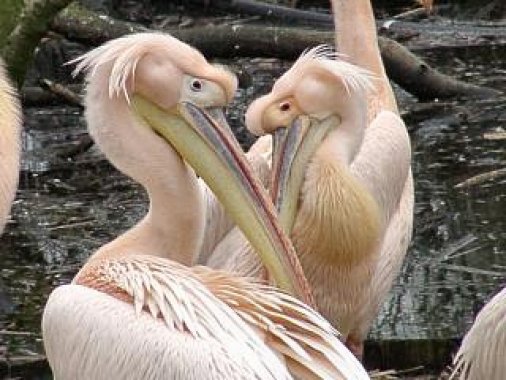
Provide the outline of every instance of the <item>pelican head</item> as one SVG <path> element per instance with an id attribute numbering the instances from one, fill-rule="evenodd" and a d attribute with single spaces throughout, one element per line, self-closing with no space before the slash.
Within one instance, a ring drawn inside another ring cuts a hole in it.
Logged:
<path id="1" fill-rule="evenodd" d="M 78 59 L 77 71 L 87 70 L 92 77 L 89 81 L 86 98 L 87 116 L 90 133 L 113 164 L 146 187 L 150 196 L 154 181 L 166 181 L 165 189 L 178 186 L 175 170 L 190 170 L 186 166 L 167 168 L 167 155 L 177 153 L 208 184 L 227 211 L 251 242 L 279 286 L 302 297 L 309 290 L 304 290 L 297 284 L 304 281 L 301 269 L 296 274 L 293 268 L 295 254 L 293 248 L 276 221 L 274 208 L 252 172 L 221 111 L 233 98 L 237 85 L 236 77 L 222 67 L 209 64 L 202 54 L 188 45 L 166 34 L 146 33 L 123 37 L 109 42 Z M 191 209 L 201 213 L 206 211 L 192 204 L 185 207 L 183 214 Z M 189 183 L 181 192 L 194 191 Z M 196 176 L 186 175 L 181 177 L 192 178 Z"/>
<path id="2" fill-rule="evenodd" d="M 284 75 L 276 81 L 270 93 L 258 99 L 251 104 L 246 113 L 246 126 L 255 135 L 273 134 L 273 172 L 271 192 L 280 214 L 281 224 L 290 233 L 295 216 L 299 191 L 303 181 L 306 165 L 315 153 L 330 154 L 339 157 L 345 164 L 349 163 L 357 152 L 364 134 L 367 112 L 366 92 L 372 88 L 372 75 L 367 71 L 344 61 L 329 47 L 322 45 L 305 52 Z M 328 144 L 320 144 L 332 136 L 340 140 L 339 149 Z"/>

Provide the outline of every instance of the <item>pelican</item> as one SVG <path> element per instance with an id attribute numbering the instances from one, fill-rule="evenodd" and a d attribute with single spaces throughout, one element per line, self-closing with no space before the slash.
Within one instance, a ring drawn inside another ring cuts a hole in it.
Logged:
<path id="1" fill-rule="evenodd" d="M 17 186 L 20 160 L 20 141 L 21 119 L 21 111 L 19 101 L 15 95 L 15 91 L 8 79 L 2 62 L 0 59 L 0 235 L 6 224 Z"/>
<path id="2" fill-rule="evenodd" d="M 367 374 L 360 364 L 339 340 L 336 330 L 316 312 L 297 299 L 273 287 L 203 267 L 189 267 L 202 244 L 206 219 L 206 203 L 196 173 L 206 181 L 262 258 L 277 284 L 309 301 L 300 273 L 290 258 L 293 248 L 276 221 L 274 207 L 249 168 L 227 126 L 216 122 L 210 115 L 220 119 L 219 110 L 231 100 L 236 88 L 235 77 L 222 68 L 210 65 L 199 52 L 169 35 L 146 33 L 113 40 L 77 59 L 77 71 L 85 70 L 89 73 L 86 96 L 86 117 L 90 133 L 106 156 L 117 168 L 143 185 L 149 194 L 150 208 L 145 218 L 118 238 L 98 249 L 75 277 L 72 284 L 56 288 L 47 301 L 42 320 L 43 340 L 49 362 L 56 379 L 290 379 L 294 376 L 303 378 L 346 379 L 368 379 Z"/>
<path id="3" fill-rule="evenodd" d="M 399 115 L 394 95 L 385 73 L 378 46 L 372 8 L 369 0 L 340 1 L 334 0 L 333 4 L 339 55 L 335 55 L 327 47 L 317 47 L 302 55 L 286 73 L 276 81 L 270 93 L 254 101 L 246 111 L 246 127 L 257 135 L 273 135 L 273 151 L 266 149 L 266 137 L 260 137 L 262 147 L 254 147 L 267 159 L 272 155 L 271 193 L 278 207 L 283 228 L 290 235 L 311 288 L 319 311 L 345 336 L 348 347 L 361 359 L 363 352 L 363 341 L 399 271 L 412 234 L 414 196 L 410 163 L 411 155 L 409 136 Z M 221 247 L 229 248 L 242 240 L 237 229 L 222 242 L 208 260 L 208 265 L 250 276 L 262 276 L 258 259 L 246 249 L 239 250 L 236 256 L 225 255 Z"/>
<path id="4" fill-rule="evenodd" d="M 400 115 L 394 93 L 386 74 L 377 40 L 376 25 L 371 2 L 367 0 L 357 0 L 352 2 L 343 0 L 331 0 L 336 34 L 336 48 L 342 54 L 348 57 L 349 61 L 371 72 L 376 78 L 374 91 L 368 91 L 367 118 L 369 127 L 380 126 L 379 136 L 375 136 L 375 129 L 367 128 L 364 143 L 368 140 L 369 144 L 363 144 L 357 158 L 362 157 L 372 160 L 382 159 L 384 167 L 376 172 L 379 176 L 388 175 L 379 184 L 382 198 L 379 202 L 384 211 L 383 232 L 379 249 L 379 258 L 371 282 L 372 296 L 364 315 L 364 319 L 348 337 L 349 345 L 355 352 L 363 353 L 363 342 L 386 297 L 399 273 L 412 236 L 414 207 L 414 188 L 411 164 L 410 141 Z M 393 116 L 400 123 L 397 130 L 398 134 L 390 134 L 387 120 L 381 118 L 386 115 Z M 376 139 L 386 143 L 379 152 L 370 147 Z M 357 23 L 362 26 L 356 29 Z M 387 199 L 392 201 L 389 205 Z M 370 180 L 375 180 L 369 175 Z M 380 167 L 378 162 L 376 169 Z"/>
<path id="5" fill-rule="evenodd" d="M 464 338 L 458 352 L 454 359 L 454 369 L 449 379 L 470 380 L 478 380 L 482 379 L 493 380 L 500 380 L 504 379 L 506 372 L 506 365 L 504 359 L 506 356 L 506 288 L 504 288 L 489 301 L 478 314 L 473 325 Z"/>

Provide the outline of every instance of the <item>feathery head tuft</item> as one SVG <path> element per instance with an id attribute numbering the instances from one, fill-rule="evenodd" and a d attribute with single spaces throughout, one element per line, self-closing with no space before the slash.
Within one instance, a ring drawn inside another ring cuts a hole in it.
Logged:
<path id="1" fill-rule="evenodd" d="M 77 65 L 73 73 L 75 75 L 83 71 L 88 73 L 89 81 L 96 74 L 97 70 L 106 67 L 109 71 L 108 87 L 109 97 L 118 96 L 122 93 L 128 100 L 128 78 L 134 78 L 139 63 L 145 56 L 155 56 L 158 61 L 161 57 L 170 59 L 175 67 L 186 74 L 214 81 L 222 85 L 230 101 L 235 92 L 237 81 L 234 75 L 218 66 L 212 66 L 199 51 L 179 40 L 167 34 L 157 33 L 138 33 L 112 40 L 67 63 Z"/>
<path id="2" fill-rule="evenodd" d="M 291 87 L 300 82 L 301 78 L 307 75 L 321 73 L 328 73 L 331 77 L 340 81 L 345 87 L 348 92 L 372 90 L 375 88 L 372 81 L 376 78 L 371 72 L 358 66 L 349 63 L 344 60 L 344 56 L 339 54 L 330 45 L 319 45 L 311 49 L 305 50 L 288 71 L 277 81 L 273 88 L 273 91 L 280 87 Z"/>

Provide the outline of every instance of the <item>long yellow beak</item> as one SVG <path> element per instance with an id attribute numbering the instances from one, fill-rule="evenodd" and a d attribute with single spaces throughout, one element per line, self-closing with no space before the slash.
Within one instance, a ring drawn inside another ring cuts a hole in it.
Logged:
<path id="1" fill-rule="evenodd" d="M 163 110 L 153 103 L 139 95 L 135 95 L 132 100 L 135 111 L 147 124 L 170 144 L 208 185 L 252 245 L 278 286 L 288 292 L 297 296 L 310 305 L 314 305 L 310 289 L 292 245 L 277 221 L 275 209 L 265 190 L 253 173 L 239 145 L 227 129 L 222 127 L 202 109 L 189 103 L 183 103 L 168 111 Z"/>
<path id="2" fill-rule="evenodd" d="M 291 125 L 285 128 L 278 128 L 273 134 L 273 154 L 271 196 L 278 211 L 279 219 L 283 230 L 290 236 L 297 212 L 299 195 L 304 179 L 307 164 L 328 133 L 338 125 L 338 120 L 334 117 L 330 117 L 320 122 L 305 116 L 298 116 Z"/>

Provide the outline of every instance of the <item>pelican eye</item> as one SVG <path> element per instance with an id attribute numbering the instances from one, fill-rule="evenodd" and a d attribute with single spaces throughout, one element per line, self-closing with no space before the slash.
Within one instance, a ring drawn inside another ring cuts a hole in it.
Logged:
<path id="1" fill-rule="evenodd" d="M 285 112 L 290 110 L 291 106 L 289 102 L 284 102 L 279 105 L 279 107 L 280 111 Z"/>
<path id="2" fill-rule="evenodd" d="M 199 80 L 196 79 L 191 82 L 191 87 L 192 91 L 199 92 L 202 90 L 202 86 L 203 86 L 202 82 Z"/>

